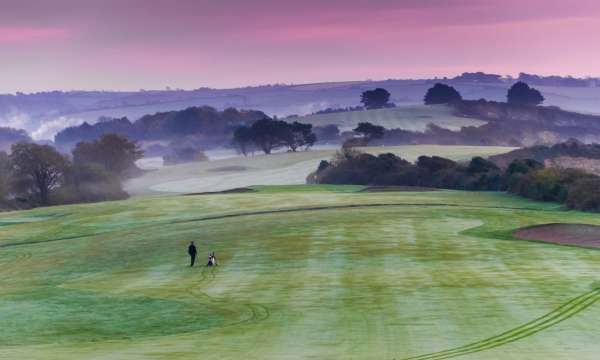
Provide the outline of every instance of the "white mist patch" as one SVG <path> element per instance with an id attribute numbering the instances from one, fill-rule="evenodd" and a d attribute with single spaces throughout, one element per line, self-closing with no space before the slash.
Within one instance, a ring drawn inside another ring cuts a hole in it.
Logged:
<path id="1" fill-rule="evenodd" d="M 34 140 L 53 140 L 54 136 L 59 132 L 64 129 L 68 127 L 80 125 L 84 120 L 77 118 L 72 118 L 64 116 L 44 121 L 36 130 L 32 131 L 31 135 Z"/>
<path id="2" fill-rule="evenodd" d="M 29 115 L 14 108 L 13 107 L 6 115 L 0 116 L 0 126 L 4 127 L 8 127 L 18 129 L 22 129 L 29 130 L 31 123 L 31 119 Z"/>

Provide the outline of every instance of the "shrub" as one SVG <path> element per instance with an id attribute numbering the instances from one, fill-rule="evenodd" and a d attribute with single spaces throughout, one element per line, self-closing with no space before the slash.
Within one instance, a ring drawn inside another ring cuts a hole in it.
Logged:
<path id="1" fill-rule="evenodd" d="M 589 178 L 577 180 L 569 189 L 566 201 L 566 205 L 570 208 L 583 211 L 591 211 L 600 212 L 600 177 L 595 177 L 593 178 Z"/>

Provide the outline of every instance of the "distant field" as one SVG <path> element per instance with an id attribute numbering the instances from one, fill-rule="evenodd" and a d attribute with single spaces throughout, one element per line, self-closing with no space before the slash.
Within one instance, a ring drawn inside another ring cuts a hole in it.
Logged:
<path id="1" fill-rule="evenodd" d="M 206 162 L 192 163 L 166 167 L 161 169 L 148 172 L 144 176 L 130 180 L 125 185 L 126 190 L 131 194 L 136 196 L 145 194 L 174 192 L 178 193 L 195 192 L 218 191 L 239 187 L 255 185 L 274 185 L 303 184 L 308 174 L 316 169 L 320 161 L 330 159 L 334 154 L 336 150 L 317 150 L 295 153 L 280 153 L 267 156 L 261 155 L 246 158 L 242 157 Z M 457 160 L 465 160 L 475 156 L 488 156 L 506 152 L 514 149 L 504 147 L 460 146 L 422 145 L 409 146 L 373 147 L 363 149 L 364 151 L 375 154 L 390 152 L 394 153 L 410 161 L 415 161 L 420 155 L 438 155 Z"/>
<path id="2" fill-rule="evenodd" d="M 429 123 L 453 130 L 458 130 L 464 126 L 478 126 L 486 123 L 475 119 L 453 116 L 451 108 L 443 105 L 428 106 L 422 105 L 413 105 L 411 106 L 399 106 L 395 108 L 325 114 L 311 115 L 300 118 L 299 121 L 313 124 L 315 126 L 322 126 L 330 124 L 335 124 L 343 131 L 350 130 L 356 127 L 359 122 L 370 122 L 392 130 L 397 128 L 415 131 L 423 131 Z"/>
<path id="3" fill-rule="evenodd" d="M 523 200 L 502 194 L 452 191 L 380 193 L 357 192 L 361 187 L 329 186 L 298 186 L 277 188 L 261 187 L 253 194 L 143 197 L 119 202 L 43 208 L 32 211 L 0 214 L 0 359 L 14 360 L 147 359 L 176 360 L 382 359 L 387 360 L 493 359 L 596 360 L 600 351 L 599 254 L 596 250 L 517 240 L 510 235 L 517 229 L 538 224 L 561 222 L 600 225 L 598 215 L 559 210 L 557 205 Z M 220 266 L 216 268 L 189 267 L 186 248 L 191 239 L 197 242 L 202 266 L 209 251 L 216 251 Z"/>

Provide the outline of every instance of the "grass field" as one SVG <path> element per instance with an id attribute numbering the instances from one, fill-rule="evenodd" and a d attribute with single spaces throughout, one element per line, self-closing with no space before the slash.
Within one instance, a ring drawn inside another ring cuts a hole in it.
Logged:
<path id="1" fill-rule="evenodd" d="M 598 215 L 561 211 L 557 205 L 527 201 L 501 194 L 451 191 L 388 193 L 359 193 L 360 187 L 291 186 L 283 187 L 258 187 L 255 193 L 224 195 L 142 197 L 120 202 L 46 208 L 0 215 L 0 359 L 383 359 L 597 359 L 600 341 L 597 324 L 600 319 L 599 289 L 600 253 L 596 250 L 516 240 L 510 235 L 514 229 L 537 224 L 557 222 L 600 224 Z M 217 268 L 189 268 L 186 247 L 190 240 L 198 242 L 201 264 L 207 251 L 215 250 L 221 265 Z"/>
<path id="2" fill-rule="evenodd" d="M 430 122 L 442 127 L 453 130 L 458 130 L 464 126 L 477 126 L 482 125 L 486 122 L 479 120 L 454 116 L 450 107 L 443 105 L 435 105 L 431 106 L 419 105 L 404 105 L 393 108 L 363 111 L 341 112 L 337 113 L 313 115 L 302 117 L 298 120 L 304 123 L 310 123 L 316 126 L 322 126 L 332 124 L 338 125 L 341 131 L 349 131 L 356 127 L 359 122 L 369 122 L 383 126 L 388 129 L 402 129 L 416 131 L 424 131 Z"/>
<path id="3" fill-rule="evenodd" d="M 308 174 L 316 170 L 321 160 L 329 160 L 334 154 L 336 150 L 313 150 L 294 153 L 278 153 L 267 156 L 261 155 L 246 158 L 242 157 L 206 162 L 190 163 L 167 167 L 146 173 L 144 176 L 130 180 L 125 185 L 126 190 L 133 195 L 144 195 L 156 193 L 180 193 L 218 191 L 239 187 L 244 187 L 254 185 L 277 185 L 304 184 Z M 514 148 L 500 147 L 474 146 L 408 145 L 410 146 L 378 147 L 371 147 L 360 150 L 375 154 L 390 152 L 394 153 L 410 161 L 414 161 L 421 155 L 438 155 L 457 160 L 467 160 L 474 156 L 488 156 L 508 152 Z"/>

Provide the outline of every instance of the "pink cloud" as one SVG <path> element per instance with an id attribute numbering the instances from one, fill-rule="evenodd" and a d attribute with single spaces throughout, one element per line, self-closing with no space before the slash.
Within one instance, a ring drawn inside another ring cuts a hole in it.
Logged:
<path id="1" fill-rule="evenodd" d="M 27 43 L 50 40 L 60 40 L 68 38 L 69 34 L 65 29 L 59 28 L 28 27 L 27 27 L 0 27 L 0 44 L 16 44 Z"/>

